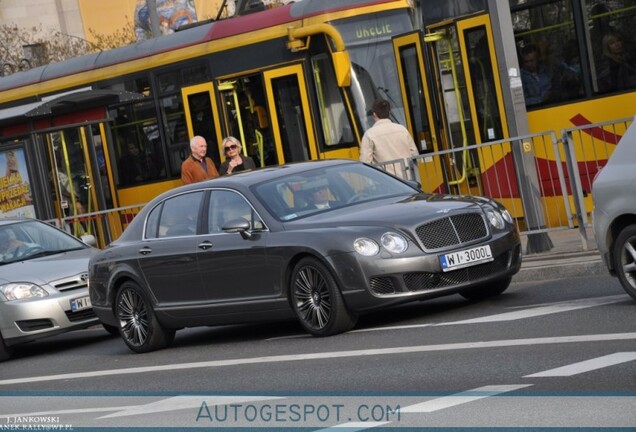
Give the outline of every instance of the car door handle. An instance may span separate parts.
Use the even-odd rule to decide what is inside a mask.
[[[213,247],[213,244],[209,241],[204,241],[198,245],[199,248],[205,250],[209,249]]]
[[[149,247],[144,247],[139,250],[139,252],[140,254],[145,255],[150,254],[152,251],[153,250]]]

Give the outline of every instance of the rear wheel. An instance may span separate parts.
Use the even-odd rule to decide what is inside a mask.
[[[487,283],[471,289],[460,292],[463,297],[470,300],[480,300],[496,296],[502,294],[509,286],[513,277],[507,277],[502,279],[501,279]]]
[[[0,335],[0,362],[3,361],[7,360],[12,357],[13,352],[13,348],[9,347],[6,346],[1,334]]]
[[[126,282],[122,286],[118,293],[115,305],[115,309],[116,316],[120,323],[120,333],[126,344],[130,349],[138,353],[143,353],[152,351],[167,347],[173,342],[175,334],[175,329],[165,329],[158,321],[147,296],[138,285],[132,282]]]
[[[632,298],[636,299],[636,225],[631,225],[626,227],[621,231],[616,240],[613,247],[613,263],[614,269],[624,289]]]
[[[347,331],[354,327],[357,318],[346,309],[342,296],[335,280],[325,265],[315,258],[309,257],[301,259],[293,269],[291,281],[292,286],[290,291],[292,306],[301,324],[307,332],[315,336],[329,336]]]

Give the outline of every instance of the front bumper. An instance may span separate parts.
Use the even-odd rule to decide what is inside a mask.
[[[31,341],[69,331],[88,327],[100,323],[92,309],[85,309],[75,312],[71,311],[71,300],[88,296],[88,289],[68,291],[47,297],[16,301],[0,302],[0,331],[7,346]]]
[[[340,255],[331,258],[331,263],[339,276],[345,302],[352,312],[362,312],[391,304],[395,304],[447,295],[478,287],[489,282],[510,277],[519,271],[521,264],[521,241],[517,232],[512,231],[482,243],[470,245],[466,248],[489,244],[492,252],[493,261],[446,272],[442,271],[439,259],[440,255],[449,251],[438,253],[404,257],[396,256],[387,256],[363,257],[355,253]]]

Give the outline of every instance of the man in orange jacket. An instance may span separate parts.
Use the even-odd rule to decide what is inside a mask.
[[[214,178],[220,176],[211,158],[206,156],[207,148],[206,140],[200,136],[195,136],[190,140],[191,156],[184,160],[181,166],[181,178],[184,184],[188,184],[202,181]]]

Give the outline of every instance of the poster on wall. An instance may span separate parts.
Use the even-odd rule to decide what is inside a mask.
[[[12,217],[23,217],[35,218],[35,213],[28,174],[26,165],[24,149],[12,149],[0,152],[0,219]]]

